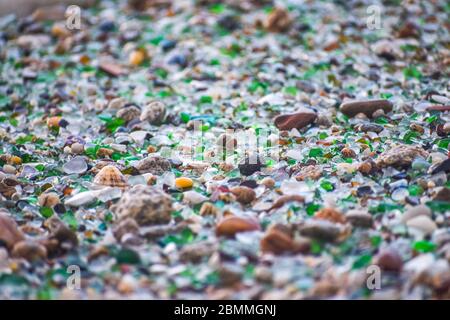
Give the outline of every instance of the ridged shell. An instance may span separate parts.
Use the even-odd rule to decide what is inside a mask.
[[[101,169],[95,177],[93,182],[98,185],[115,187],[124,188],[128,185],[124,176],[116,167],[111,165],[107,165]]]

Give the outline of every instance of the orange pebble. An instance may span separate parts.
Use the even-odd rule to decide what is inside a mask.
[[[136,50],[132,52],[131,52],[129,56],[129,64],[133,66],[138,66],[144,62],[145,56],[144,52],[141,50]]]
[[[185,177],[180,177],[176,179],[175,182],[176,187],[180,189],[189,188],[193,186],[193,182],[192,179]]]
[[[47,120],[47,126],[51,128],[55,128],[59,127],[59,123],[61,119],[61,117],[59,116],[52,116],[54,117],[49,117]]]

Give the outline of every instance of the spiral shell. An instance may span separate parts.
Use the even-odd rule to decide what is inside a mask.
[[[124,188],[128,185],[124,176],[116,167],[111,165],[107,165],[101,169],[95,177],[93,182],[97,185]]]

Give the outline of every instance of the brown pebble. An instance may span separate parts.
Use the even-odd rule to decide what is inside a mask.
[[[450,202],[450,188],[445,187],[441,187],[436,193],[433,198],[433,200],[441,201]]]
[[[295,253],[300,252],[305,253],[309,251],[310,245],[309,241],[305,241],[301,243],[294,240],[290,231],[285,225],[276,224],[268,229],[264,237],[261,239],[260,244],[261,250],[264,252],[269,252],[277,255],[285,253]]]
[[[346,219],[344,215],[337,210],[333,208],[324,208],[322,209],[321,209],[315,213],[314,218],[331,221],[332,222],[336,223],[345,224],[346,223]]]
[[[234,236],[236,233],[260,230],[259,223],[253,219],[247,218],[243,218],[235,216],[230,216],[221,220],[216,227],[216,234],[219,236]]]
[[[445,112],[450,111],[450,105],[446,106],[439,105],[436,105],[432,106],[428,107],[427,106],[426,111],[436,111]]]
[[[19,242],[15,244],[11,254],[16,258],[22,258],[26,260],[31,262],[44,259],[47,257],[47,251],[45,247],[38,243],[33,241],[28,241],[24,240]]]
[[[287,31],[290,27],[292,23],[292,20],[289,15],[288,11],[282,8],[274,8],[270,13],[267,17],[267,18],[264,25],[267,30],[271,32],[283,32]]]
[[[398,168],[409,167],[415,158],[420,157],[427,158],[429,153],[419,146],[405,145],[396,145],[385,151],[379,156],[376,162],[378,167],[388,167],[392,166]]]
[[[372,117],[374,112],[378,110],[378,109],[382,109],[385,113],[391,112],[393,108],[393,104],[387,100],[368,100],[366,101],[351,101],[342,103],[340,107],[340,111],[344,114],[350,117],[354,117],[359,113],[363,113],[368,117]]]
[[[358,171],[365,175],[369,175],[372,170],[372,166],[370,162],[366,161],[362,163],[361,163],[358,168]]]
[[[0,213],[0,242],[4,243],[8,248],[12,248],[16,243],[21,241],[25,239],[25,237],[18,227],[16,222],[10,217],[2,210]]]
[[[377,265],[383,270],[388,271],[398,272],[401,271],[403,265],[403,261],[401,257],[398,253],[398,252],[394,250],[389,248],[390,249],[384,249],[380,251],[375,260]]]
[[[323,170],[322,169],[319,165],[308,165],[301,167],[301,168],[296,175],[295,178],[298,181],[303,181],[309,179],[314,180],[318,180],[322,175]]]
[[[350,211],[346,213],[346,218],[352,225],[356,227],[367,228],[371,228],[373,225],[373,218],[369,212],[361,210],[350,210]]]
[[[280,197],[275,201],[270,209],[270,210],[280,208],[287,203],[292,202],[304,202],[305,198],[299,195],[285,195]]]
[[[314,122],[317,117],[316,113],[310,110],[305,109],[296,113],[280,115],[275,118],[274,122],[276,127],[280,130],[290,130],[295,128],[297,129],[301,129]]]
[[[96,153],[96,156],[100,158],[104,158],[109,157],[114,153],[114,150],[106,148],[99,148]]]

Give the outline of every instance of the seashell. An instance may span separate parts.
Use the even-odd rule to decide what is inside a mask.
[[[107,165],[101,169],[95,177],[93,182],[97,185],[123,188],[127,187],[127,183],[125,178],[123,174],[116,167],[111,165]]]
[[[245,205],[251,203],[256,198],[256,194],[254,190],[250,188],[243,186],[239,186],[231,189],[231,193],[235,196],[236,196],[236,200]]]

